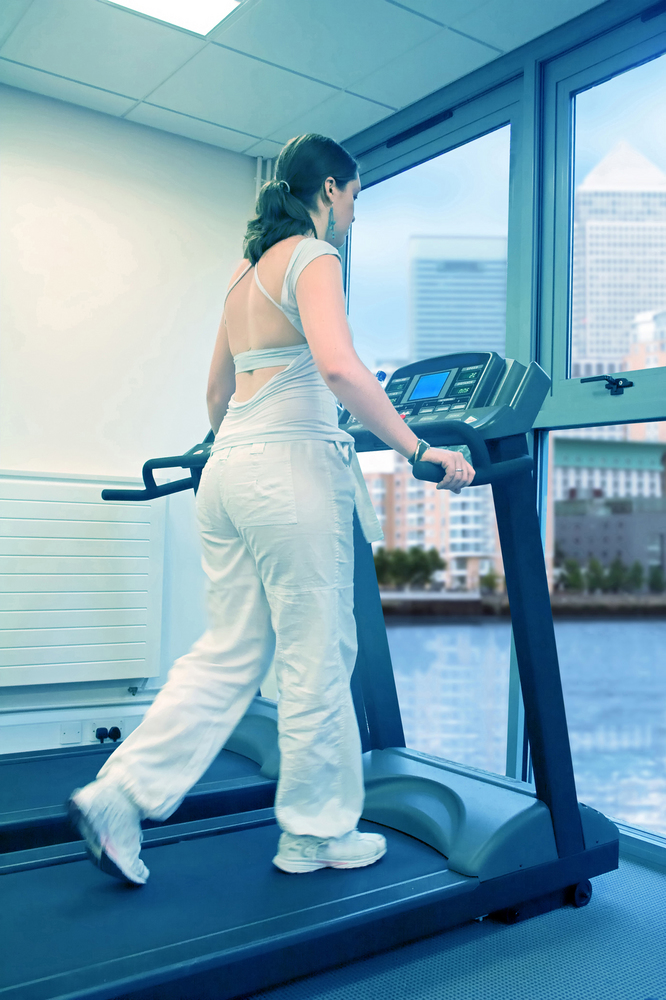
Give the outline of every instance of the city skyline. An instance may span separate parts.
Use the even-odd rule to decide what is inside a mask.
[[[408,357],[408,244],[410,235],[507,236],[508,225],[509,165],[510,126],[505,126],[361,192],[352,233],[351,258],[350,322],[355,334],[355,346],[364,363],[373,369],[380,360]],[[573,158],[574,185],[578,186],[622,138],[661,170],[666,172],[666,103],[660,98],[666,87],[666,56],[661,56],[578,94],[575,100],[576,137]]]

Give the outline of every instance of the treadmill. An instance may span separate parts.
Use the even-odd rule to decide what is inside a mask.
[[[489,915],[511,923],[567,904],[581,906],[590,901],[592,877],[618,867],[618,829],[600,813],[577,802],[537,512],[535,487],[526,436],[547,392],[549,379],[535,363],[525,366],[487,351],[432,358],[399,368],[388,382],[386,393],[412,429],[434,445],[468,445],[476,472],[474,485],[492,484],[536,786],[409,750],[405,744],[372,554],[355,516],[355,609],[359,646],[352,687],[364,754],[366,801],[360,828],[385,833],[388,854],[374,866],[346,871],[325,869],[300,877],[283,874],[270,863],[279,833],[271,807],[257,808],[148,829],[144,843],[152,878],[140,890],[105,877],[86,860],[80,843],[41,845],[31,864],[28,851],[6,853],[0,861],[5,951],[0,982],[2,1000],[137,1000],[181,998],[227,1000]],[[358,452],[387,447],[345,412],[339,422],[355,439]],[[208,450],[204,443],[171,463],[193,471],[180,488],[192,487]],[[252,705],[244,723],[251,734],[258,704],[266,744],[276,708],[263,699]],[[416,478],[439,480],[442,468],[421,462],[413,468]],[[144,469],[145,496],[154,496],[151,469]],[[255,754],[256,737],[250,735],[245,749]],[[174,493],[178,483],[154,488]],[[12,853],[24,855],[12,868]]]

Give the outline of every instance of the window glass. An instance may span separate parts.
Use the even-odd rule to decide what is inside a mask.
[[[375,554],[407,743],[411,748],[499,773],[505,773],[510,645],[510,630],[491,488],[471,488],[457,496],[414,479],[410,465],[391,451],[359,456],[374,505],[384,529],[385,541]],[[356,350],[368,367],[390,373],[403,364],[433,356],[468,351],[494,351],[504,355],[510,128],[505,127],[360,192],[351,245],[350,316]],[[417,553],[433,553],[439,567],[425,571]],[[428,614],[391,618],[390,611],[417,607]]]
[[[504,352],[510,131],[509,125],[360,192],[352,235],[349,313],[356,351],[370,369],[394,367],[422,357],[471,349]]]
[[[663,422],[558,431],[551,435],[550,502],[549,517],[554,546],[554,592],[552,597],[565,698],[579,798],[613,818],[649,831],[666,834],[666,671],[663,664],[666,641],[666,427]]]
[[[549,514],[554,542],[554,610],[579,798],[616,819],[655,832],[666,833],[666,780],[662,771],[666,750],[666,675],[661,667],[666,633],[664,578],[666,572],[665,423],[647,423],[560,431],[550,436]],[[663,109],[666,96],[666,57],[662,56],[583,92],[575,97],[575,131],[571,329],[571,376],[577,378],[666,366],[666,134]]]
[[[407,747],[500,774],[505,774],[510,642],[510,621],[481,620],[468,617],[444,623],[414,619],[394,625],[386,621]]]
[[[571,374],[574,378],[666,365],[666,131],[663,114],[666,100],[666,55],[583,92],[575,98],[574,210],[571,321]]]

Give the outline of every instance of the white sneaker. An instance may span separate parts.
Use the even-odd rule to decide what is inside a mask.
[[[280,837],[277,854],[272,861],[281,870],[291,873],[301,873],[310,872],[323,868],[349,869],[367,866],[379,860],[386,852],[386,840],[382,835],[365,833],[354,830],[342,837],[325,839],[307,835],[294,835],[283,831]]]
[[[69,801],[69,816],[86,842],[89,857],[103,872],[137,885],[144,885],[150,872],[139,857],[142,839],[139,810],[124,792],[103,778],[74,791]]]

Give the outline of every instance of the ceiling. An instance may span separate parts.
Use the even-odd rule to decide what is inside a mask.
[[[0,7],[0,82],[249,155],[273,158],[292,136],[313,130],[341,141],[598,4],[601,0],[353,0],[246,0],[206,38],[97,0],[2,0]]]

